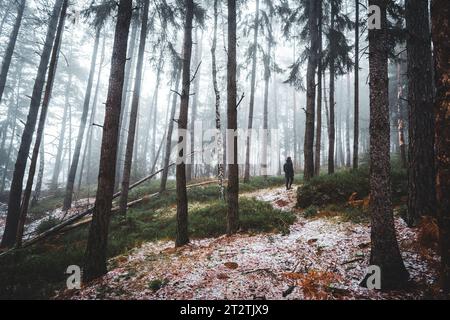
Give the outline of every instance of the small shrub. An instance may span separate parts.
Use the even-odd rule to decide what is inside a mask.
[[[303,212],[303,216],[306,218],[312,218],[316,216],[318,212],[318,208],[315,206],[310,206]]]
[[[362,208],[348,207],[343,210],[343,217],[344,221],[349,221],[355,223],[363,223],[368,222],[370,217],[368,212]]]
[[[418,240],[422,247],[429,248],[433,248],[437,247],[439,240],[439,228],[437,222],[434,218],[426,216],[427,217],[423,217],[419,225]]]
[[[315,177],[298,188],[297,193],[297,208],[307,208],[311,206],[316,206],[321,207],[332,204],[343,204],[347,202],[352,194],[356,193],[357,199],[363,199],[369,196],[369,166],[361,166],[358,170],[342,171],[336,173],[332,175],[323,175]],[[397,162],[393,162],[391,170],[391,186],[393,203],[401,203],[407,192],[407,185],[406,170],[400,166]]]
[[[329,205],[324,206],[324,211],[335,212],[342,212],[342,211],[344,208],[345,207],[341,204],[337,204],[333,203],[331,204],[327,204]]]
[[[357,193],[359,197],[366,197],[369,192],[369,177],[367,169],[361,169],[356,171],[344,171],[331,175],[323,175],[312,179],[298,188],[297,195],[297,206],[300,208],[307,208],[311,206],[321,206],[334,203],[345,203],[353,193]]]
[[[252,199],[240,199],[240,215],[241,229],[245,231],[270,232],[280,232],[286,235],[289,231],[289,226],[295,222],[295,217],[294,213],[274,209],[270,203],[265,202]]]
[[[153,279],[155,280],[150,281],[148,285],[148,288],[154,292],[158,291],[159,290],[163,287],[168,284],[169,280],[167,279],[162,279],[164,280],[158,279]]]
[[[241,230],[253,232],[280,232],[284,234],[289,232],[289,227],[295,220],[295,216],[291,213],[274,209],[271,204],[253,199],[241,198],[239,204],[240,226]],[[195,237],[214,237],[222,235],[226,233],[226,222],[227,204],[222,201],[216,201],[204,208],[196,209],[191,211],[189,225],[191,235]]]
[[[49,230],[50,229],[57,225],[61,223],[61,220],[53,217],[50,217],[40,222],[36,229],[36,232],[39,234]]]

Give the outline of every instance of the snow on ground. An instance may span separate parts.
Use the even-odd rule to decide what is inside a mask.
[[[436,269],[438,258],[434,252],[423,249],[419,250],[415,245],[417,237],[416,231],[408,228],[399,218],[395,222],[399,241],[405,263],[410,273],[413,285],[408,291],[381,293],[362,288],[358,285],[365,273],[370,252],[370,226],[343,222],[337,216],[328,218],[306,219],[299,215],[297,221],[290,227],[290,234],[284,236],[279,234],[260,234],[256,235],[240,234],[230,237],[196,240],[184,248],[174,249],[173,241],[150,242],[132,250],[128,255],[120,256],[110,260],[110,270],[106,276],[79,291],[73,292],[61,292],[57,299],[259,299],[412,299],[424,298],[428,293],[426,287],[434,287],[437,278]],[[275,207],[292,211],[295,201],[295,192],[276,188],[259,191],[245,195],[272,202]]]

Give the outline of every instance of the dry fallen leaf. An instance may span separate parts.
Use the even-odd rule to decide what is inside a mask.
[[[286,273],[283,273],[283,277],[288,278],[286,279],[296,280],[301,279],[303,278],[303,274],[294,272],[290,272]]]
[[[275,204],[280,207],[285,207],[290,203],[285,200],[281,199],[280,199],[276,201]]]
[[[171,254],[176,253],[178,249],[175,247],[170,247],[172,248],[168,248],[162,251],[163,252],[167,254]]]
[[[236,269],[240,266],[237,263],[233,262],[226,262],[224,263],[225,267],[226,267],[230,269]]]

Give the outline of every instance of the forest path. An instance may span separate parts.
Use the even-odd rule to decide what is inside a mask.
[[[327,215],[313,219],[306,219],[297,211],[297,221],[291,226],[289,235],[273,234],[252,234],[240,233],[231,237],[222,236],[218,238],[195,240],[183,248],[175,249],[173,241],[148,242],[130,251],[129,255],[122,255],[110,260],[110,270],[105,277],[75,293],[64,292],[57,298],[88,299],[96,298],[105,299],[300,299],[409,298],[416,298],[424,295],[420,290],[384,294],[359,287],[359,282],[363,277],[369,256],[370,227],[368,225],[343,222],[339,216]],[[396,219],[396,226],[406,265],[414,279],[433,282],[436,274],[430,271],[429,261],[410,247],[417,237],[415,231],[406,227],[402,220]],[[295,189],[287,191],[283,188],[272,188],[244,194],[240,197],[252,197],[272,203],[276,208],[283,210],[295,210]]]
[[[284,187],[278,187],[265,189],[261,189],[253,192],[244,193],[240,195],[241,197],[254,198],[258,200],[271,203],[274,208],[277,209],[287,211],[294,211],[296,203],[296,192],[297,188],[293,185],[292,189],[288,190]]]

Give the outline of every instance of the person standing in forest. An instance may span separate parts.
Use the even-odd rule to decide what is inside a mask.
[[[288,190],[292,189],[292,185],[294,180],[294,170],[293,163],[291,157],[288,157],[285,164],[284,165],[283,169],[285,174],[286,182],[286,190]]]

